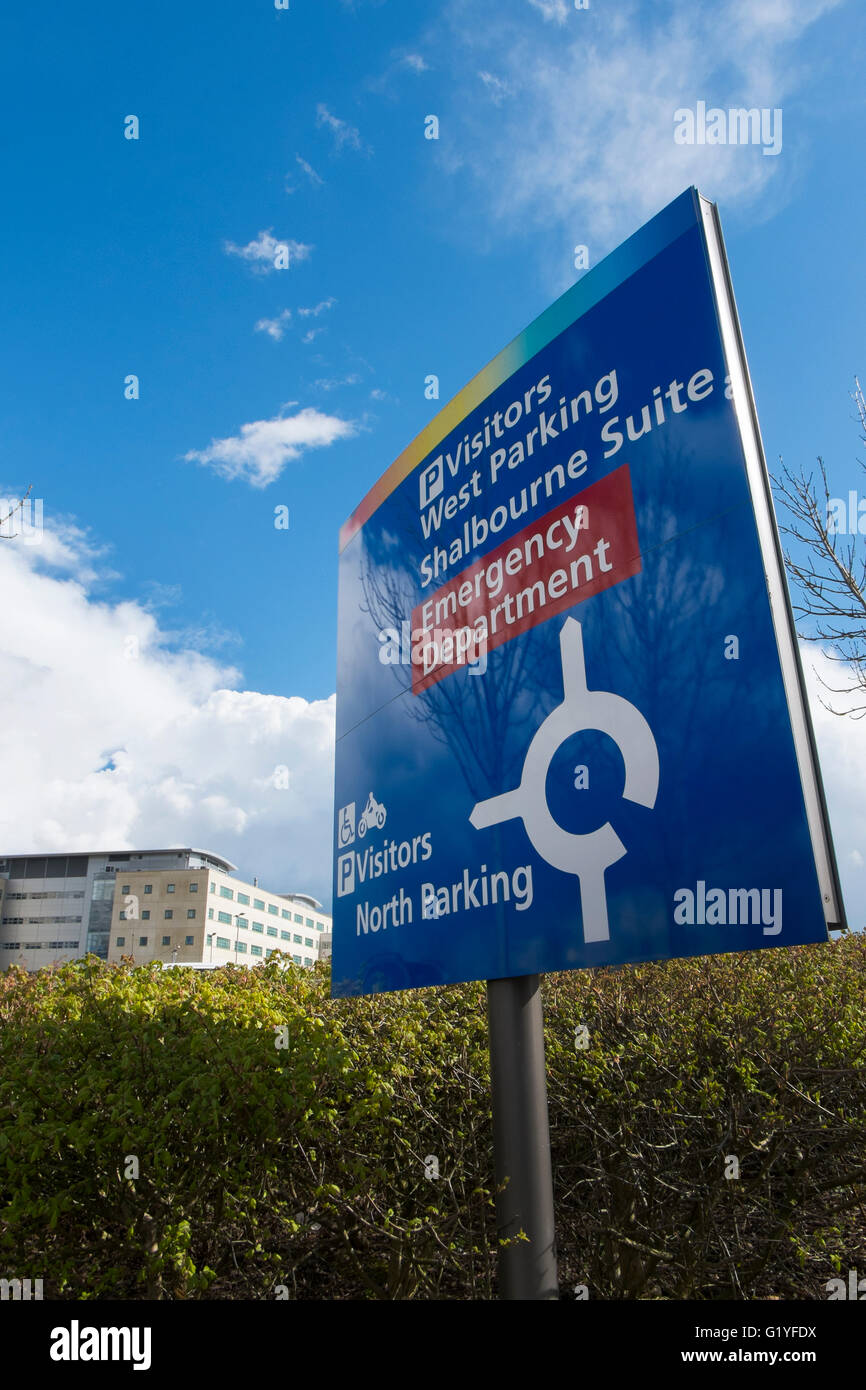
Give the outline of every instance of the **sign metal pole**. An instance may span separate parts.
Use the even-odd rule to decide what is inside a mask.
[[[501,1298],[508,1300],[556,1300],[558,1295],[553,1193],[544,1051],[542,1000],[539,975],[487,980],[487,1001],[493,1120],[497,1226],[499,1238],[513,1241],[499,1250],[499,1282]],[[522,1230],[529,1239],[514,1239]]]

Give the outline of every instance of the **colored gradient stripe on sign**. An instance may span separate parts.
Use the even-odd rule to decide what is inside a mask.
[[[487,364],[425,427],[373,486],[341,529],[339,546],[342,551],[376,511],[413,470],[498,387],[568,327],[695,224],[698,213],[698,190],[690,188],[580,279]]]
[[[488,653],[520,634],[597,593],[640,572],[641,566],[629,467],[627,463],[543,515],[448,582],[412,611],[413,691],[416,696],[486,649]]]

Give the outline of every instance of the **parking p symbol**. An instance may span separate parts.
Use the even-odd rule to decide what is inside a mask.
[[[339,898],[355,892],[355,875],[354,852],[350,851],[338,857],[337,891]]]
[[[423,508],[436,498],[443,490],[443,469],[442,456],[440,455],[424,469],[420,476],[419,485],[419,506]]]

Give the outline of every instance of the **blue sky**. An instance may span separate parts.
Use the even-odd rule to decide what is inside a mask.
[[[573,280],[573,246],[587,244],[591,265],[692,182],[720,205],[768,458],[796,465],[824,454],[840,495],[860,483],[850,387],[864,360],[862,263],[863,187],[856,167],[866,128],[862,91],[866,38],[850,0],[772,0],[654,5],[595,0],[582,12],[564,0],[292,1],[286,12],[265,0],[140,6],[18,7],[2,19],[3,163],[0,496],[32,489],[43,504],[43,543],[0,547],[6,649],[0,658],[6,791],[0,794],[1,850],[186,842],[208,845],[279,890],[307,889],[329,899],[337,529],[373,482],[443,403]],[[860,797],[866,750],[860,727],[816,715],[849,904],[859,924],[866,906]],[[784,145],[775,158],[754,147],[680,147],[673,142],[674,110],[697,103],[781,108]],[[290,247],[289,268],[273,268],[273,242]],[[424,397],[428,373],[441,378],[439,402]],[[140,399],[123,398],[127,374],[139,376]],[[123,138],[126,116],[139,117],[139,139]],[[289,530],[274,529],[276,506],[289,508]],[[423,138],[429,114],[439,117],[439,140]]]

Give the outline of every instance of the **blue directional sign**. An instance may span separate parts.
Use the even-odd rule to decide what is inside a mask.
[[[715,206],[691,188],[564,294],[437,415],[360,504],[341,534],[336,765],[333,992],[342,995],[825,940],[843,911],[754,404]]]

